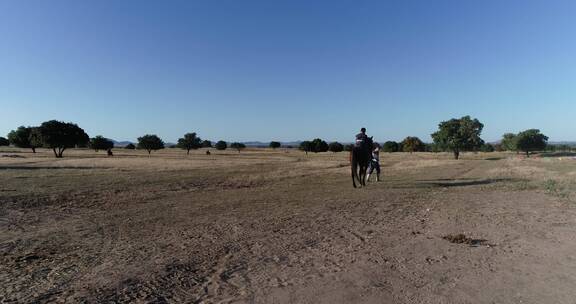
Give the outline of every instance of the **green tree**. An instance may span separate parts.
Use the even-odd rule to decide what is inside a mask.
[[[215,148],[218,150],[226,150],[226,149],[228,146],[226,142],[222,140],[218,141],[215,145]]]
[[[433,141],[444,149],[447,150],[451,150],[454,154],[454,159],[459,159],[460,152],[465,151],[471,151],[480,148],[484,142],[480,137],[484,125],[476,119],[473,119],[469,116],[465,116],[459,119],[453,119],[439,123],[439,131],[432,134]]]
[[[303,151],[305,151],[306,154],[308,154],[308,152],[312,151],[312,142],[308,141],[302,141],[299,146],[299,149]]]
[[[0,146],[8,146],[10,145],[10,141],[6,138],[2,137],[0,137]]]
[[[237,142],[233,142],[230,146],[231,148],[236,149],[240,154],[240,151],[246,148],[245,144]]]
[[[34,138],[38,132],[33,133],[32,130],[35,128],[21,126],[15,130],[12,130],[8,135],[8,139],[12,145],[21,148],[31,148],[34,154],[36,152],[36,148],[42,145],[41,141]]]
[[[489,143],[487,143],[483,144],[480,148],[480,151],[485,152],[494,152],[495,150],[495,149],[494,145],[493,145]]]
[[[212,142],[209,140],[206,140],[202,141],[202,147],[205,148],[211,148],[212,146]]]
[[[354,146],[354,144],[346,144],[344,147],[344,151],[345,151],[349,152],[353,150]]]
[[[41,141],[43,147],[49,148],[53,150],[55,157],[59,158],[63,157],[63,153],[66,149],[81,146],[85,146],[89,141],[89,137],[83,129],[72,123],[67,123],[54,120],[43,122],[39,128],[31,131],[36,135],[34,141]]]
[[[384,143],[382,149],[383,152],[390,152],[388,153],[394,152],[398,152],[399,150],[399,145],[397,142],[393,141],[388,141]]]
[[[320,139],[321,138],[316,138],[311,142],[312,148],[312,152],[318,153],[319,152],[324,152],[328,151],[328,145],[325,141]]]
[[[516,134],[511,133],[507,133],[505,134],[504,134],[500,143],[502,149],[506,151],[517,151],[517,142],[516,144],[517,139]]]
[[[108,150],[113,148],[115,143],[111,140],[99,135],[95,137],[90,139],[90,147],[93,149],[97,152],[100,150]]]
[[[138,143],[137,148],[147,150],[150,155],[153,150],[157,150],[164,149],[164,142],[156,135],[147,134],[143,136],[138,138]]]
[[[128,144],[123,148],[128,149],[129,149],[133,150],[137,148],[136,147],[134,144],[130,143]]]
[[[194,150],[199,148],[202,147],[202,142],[201,138],[197,136],[197,134],[193,132],[194,133],[189,133],[185,134],[182,138],[178,139],[178,144],[176,145],[182,149],[183,149],[187,150],[187,154],[189,154],[190,150],[194,149]]]
[[[271,141],[269,145],[270,148],[274,149],[279,148],[281,147],[281,143],[277,141]]]
[[[344,150],[344,146],[341,143],[337,142],[333,142],[328,145],[328,150],[332,152],[342,152]]]
[[[517,150],[525,152],[528,158],[531,152],[544,150],[546,148],[548,137],[543,134],[537,129],[530,129],[519,133],[516,137],[516,144]]]
[[[413,153],[414,152],[420,152],[424,151],[425,147],[424,143],[417,137],[413,137],[409,136],[404,139],[401,143],[402,149],[402,151],[407,152]]]

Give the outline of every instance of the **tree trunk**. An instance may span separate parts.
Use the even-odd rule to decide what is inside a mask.
[[[32,148],[33,153],[36,153],[36,149],[37,148],[33,147]]]
[[[187,155],[189,155],[190,149],[187,149]]]
[[[148,150],[149,156],[151,154],[151,150]]]
[[[58,157],[61,158],[63,157],[63,153],[65,149],[66,148],[59,148]]]
[[[56,152],[56,148],[53,148],[53,151],[56,158],[58,158],[58,153]]]
[[[454,157],[457,161],[459,158],[459,154],[461,153],[457,150],[454,150]]]
[[[529,152],[530,153],[531,152],[527,151],[526,152],[526,157],[529,158],[530,156]]]

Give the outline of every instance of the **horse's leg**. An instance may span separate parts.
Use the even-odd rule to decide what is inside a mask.
[[[354,156],[352,150],[350,154],[351,167],[351,171],[353,186],[355,188],[357,187],[355,182],[355,178],[357,167],[357,163]]]

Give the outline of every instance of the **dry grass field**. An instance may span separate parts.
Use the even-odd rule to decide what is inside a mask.
[[[362,189],[352,189],[347,153],[306,154],[293,150],[249,149],[240,153],[195,151],[188,156],[181,150],[167,149],[148,156],[145,152],[117,149],[113,158],[91,151],[66,151],[64,159],[55,159],[49,150],[33,154],[26,150],[5,148],[0,151],[0,303],[574,303],[576,289],[576,160],[568,157],[521,158],[512,153],[464,154],[461,161],[450,160],[450,154],[382,154],[383,180]]]

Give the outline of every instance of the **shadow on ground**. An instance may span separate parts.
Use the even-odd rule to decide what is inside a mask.
[[[107,169],[104,167],[100,167],[80,166],[75,167],[69,166],[56,167],[44,166],[37,166],[33,167],[29,166],[0,166],[0,170],[74,170],[101,169]]]
[[[482,185],[486,185],[504,182],[509,182],[514,180],[508,178],[488,179],[482,179],[464,178],[462,179],[448,179],[428,180],[424,180],[418,181],[417,185],[428,187],[443,187],[447,188],[454,187],[460,187]]]
[[[541,153],[540,156],[543,157],[576,157],[576,152],[552,152],[548,153]]]

